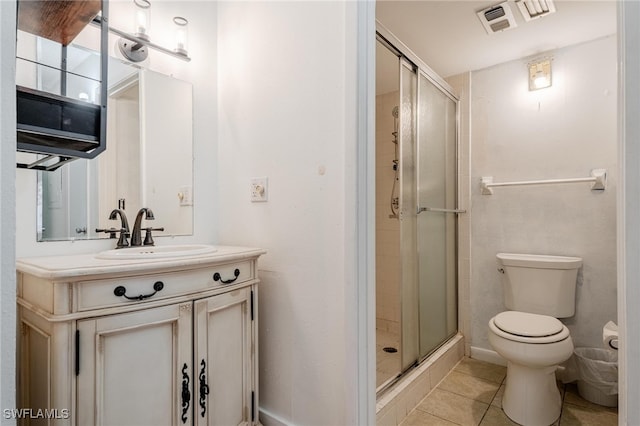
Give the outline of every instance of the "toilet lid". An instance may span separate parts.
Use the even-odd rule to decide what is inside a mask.
[[[513,311],[507,311],[499,314],[494,317],[494,323],[496,327],[505,332],[511,334],[526,337],[539,337],[552,336],[560,333],[563,329],[563,324],[556,318],[544,315]]]

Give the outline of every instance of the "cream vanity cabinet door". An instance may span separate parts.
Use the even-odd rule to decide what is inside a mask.
[[[250,286],[194,302],[194,344],[195,348],[194,365],[195,410],[194,417],[196,425],[243,425],[252,424],[257,421],[257,413],[255,387],[256,383],[254,366],[255,348],[253,337],[254,296]]]
[[[193,418],[192,332],[193,324],[192,301],[183,303],[77,321],[78,344],[77,409],[76,425],[131,425],[144,426],[192,424]]]

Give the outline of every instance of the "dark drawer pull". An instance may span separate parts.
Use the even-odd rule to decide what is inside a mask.
[[[188,413],[190,405],[191,400],[190,385],[190,379],[187,371],[188,367],[185,362],[182,369],[182,390],[181,394],[182,404],[182,415],[181,417],[182,423],[186,423],[188,419]]]
[[[240,274],[240,270],[235,268],[234,273],[234,278],[226,280],[223,280],[218,272],[214,273],[213,278],[214,281],[219,281],[224,284],[227,284],[232,283],[237,280]]]
[[[152,293],[144,295],[143,294],[137,295],[139,296],[131,297],[126,295],[126,288],[123,286],[119,286],[114,289],[114,295],[118,297],[124,297],[129,300],[143,300],[149,298],[153,296],[164,288],[164,285],[162,281],[158,281],[154,283],[153,288],[155,291]]]
[[[204,359],[201,359],[201,370],[199,375],[200,395],[200,399],[199,403],[201,408],[201,415],[204,419],[206,412],[206,404],[207,396],[209,393],[209,387],[206,382],[206,363]]]

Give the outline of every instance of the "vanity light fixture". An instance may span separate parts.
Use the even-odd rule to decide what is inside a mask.
[[[134,17],[135,36],[136,38],[145,42],[149,42],[148,30],[150,21],[150,10],[151,4],[149,0],[132,0],[135,6]],[[118,44],[120,51],[125,57],[133,62],[140,62],[145,60],[148,56],[148,50],[146,45],[138,41],[129,39],[122,36],[118,41]]]
[[[112,27],[107,28],[109,31],[119,36],[118,44],[121,54],[128,60],[134,62],[140,62],[145,60],[148,56],[148,48],[160,51],[164,53],[188,62],[192,59],[188,56],[187,47],[187,19],[180,17],[174,17],[173,22],[183,31],[176,30],[181,33],[181,36],[176,35],[176,49],[170,49],[160,46],[151,42],[148,34],[150,21],[150,10],[151,4],[149,0],[133,0],[135,7],[135,12],[134,16],[135,34],[130,34]],[[102,17],[98,16],[93,19],[93,24],[100,25]]]
[[[176,44],[174,50],[177,54],[187,55],[188,43],[188,20],[183,17],[177,16],[172,19],[175,25],[175,42]]]
[[[551,72],[551,59],[543,59],[528,64],[529,80],[529,91],[532,91],[550,87],[552,83]]]
[[[133,0],[136,7],[135,10],[135,35],[141,39],[149,41],[149,37],[147,33],[150,25],[150,9],[151,5],[150,1],[146,0]]]

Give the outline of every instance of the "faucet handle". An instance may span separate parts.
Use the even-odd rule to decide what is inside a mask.
[[[116,246],[117,249],[122,248],[128,247],[129,245],[128,239],[127,239],[129,235],[129,231],[127,229],[123,228],[121,229],[120,230],[120,236]]]
[[[113,228],[105,229],[100,229],[96,228],[95,231],[97,233],[108,233],[110,234],[109,238],[111,239],[115,239],[116,237],[116,232],[118,232],[118,230],[117,229],[112,227]]]
[[[157,228],[147,227],[149,228],[145,228],[146,233],[145,234],[145,238],[143,244],[143,245],[148,246],[152,246],[154,245],[154,241],[151,232],[154,231],[164,231],[164,227]]]

